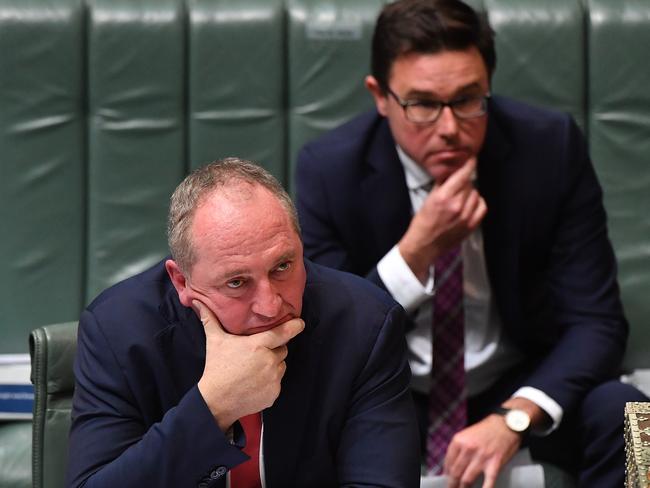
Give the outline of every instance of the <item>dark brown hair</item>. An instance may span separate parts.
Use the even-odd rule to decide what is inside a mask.
[[[494,45],[494,34],[484,13],[479,14],[466,4],[459,0],[399,0],[385,6],[380,13],[375,28],[372,43],[371,70],[381,89],[385,92],[388,86],[388,80],[393,63],[399,56],[410,53],[435,53],[447,50],[465,50],[473,46],[478,49],[486,65],[490,78],[496,66],[496,55]]]

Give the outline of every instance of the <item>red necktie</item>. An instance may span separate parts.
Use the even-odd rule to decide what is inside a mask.
[[[446,451],[453,435],[466,426],[466,397],[464,359],[463,266],[460,245],[441,257],[434,263],[436,292],[434,298],[433,325],[433,357],[432,378],[430,394],[430,412],[427,446],[427,466],[430,474],[440,474],[443,468]]]
[[[240,418],[239,421],[244,431],[246,439],[246,443],[243,452],[251,457],[246,461],[232,469],[230,473],[230,484],[231,488],[261,488],[259,460],[262,421],[260,412]]]

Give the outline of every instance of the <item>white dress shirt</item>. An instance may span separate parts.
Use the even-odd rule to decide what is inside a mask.
[[[462,244],[465,332],[465,364],[467,389],[470,397],[488,389],[506,371],[522,361],[523,355],[508,338],[502,335],[502,326],[488,278],[483,247],[483,237],[479,226]],[[412,373],[412,388],[428,394],[433,361],[432,336],[432,315],[434,287],[432,266],[427,283],[423,285],[406,264],[396,244],[377,265],[379,275],[388,290],[414,319],[415,327],[406,336],[409,349],[409,361]],[[427,197],[432,178],[397,146],[397,151],[405,172],[413,213],[417,212]],[[512,395],[531,400],[549,414],[553,421],[553,426],[544,433],[548,433],[557,428],[562,418],[563,411],[559,404],[543,392],[531,387],[522,387]]]

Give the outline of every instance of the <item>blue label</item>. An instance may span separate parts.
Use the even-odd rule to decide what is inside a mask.
[[[34,390],[33,385],[17,384],[0,384],[0,412],[13,413],[31,413],[33,408],[34,396]]]

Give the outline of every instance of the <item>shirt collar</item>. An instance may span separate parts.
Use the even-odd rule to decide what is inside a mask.
[[[415,190],[429,186],[433,183],[432,177],[411,158],[407,155],[399,145],[395,145],[399,159],[404,169],[406,183],[409,190]]]

